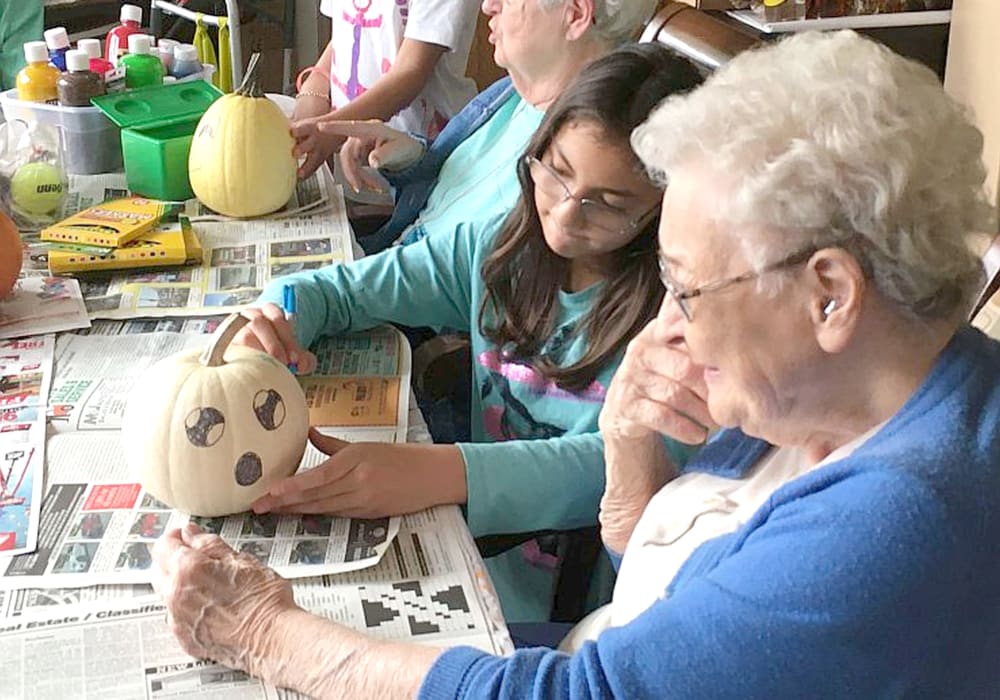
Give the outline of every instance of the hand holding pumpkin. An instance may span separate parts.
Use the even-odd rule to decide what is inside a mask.
[[[159,539],[153,549],[155,589],[162,595],[168,611],[168,621],[174,634],[187,653],[198,658],[212,659],[232,668],[243,670],[255,676],[272,677],[281,669],[273,667],[282,662],[270,652],[274,629],[283,614],[297,609],[289,582],[248,554],[236,554],[219,536],[205,533],[190,523],[183,530],[170,530]]]
[[[301,375],[313,373],[317,365],[317,360],[314,354],[300,346],[295,336],[294,331],[281,308],[274,304],[269,303],[259,307],[246,308],[241,314],[250,321],[234,338],[233,343],[253,348],[267,353],[285,365],[292,363],[297,364],[297,373]]]
[[[310,442],[330,458],[318,466],[273,484],[266,494],[252,505],[253,512],[312,513],[333,514],[346,517],[373,518],[414,512],[436,505],[448,503],[466,503],[467,489],[464,460],[458,448],[453,445],[350,443],[323,435],[314,428],[309,433]]]
[[[417,162],[424,153],[424,146],[418,140],[379,121],[339,121],[325,120],[320,123],[318,128],[325,133],[347,138],[340,150],[341,165],[348,183],[357,190],[364,189],[381,190],[381,182],[365,172],[365,166],[395,170],[406,168]]]
[[[345,137],[321,131],[319,127],[323,122],[323,116],[316,118],[307,118],[295,121],[291,124],[291,133],[296,142],[293,154],[296,158],[305,157],[305,161],[299,166],[298,177],[303,180],[313,174],[321,165],[332,157],[341,147],[345,140]]]

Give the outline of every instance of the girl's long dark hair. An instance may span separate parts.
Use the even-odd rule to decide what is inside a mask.
[[[556,331],[558,291],[568,278],[570,261],[555,254],[544,241],[528,165],[522,157],[517,165],[522,196],[497,235],[493,249],[482,265],[482,274],[486,291],[479,317],[480,333],[504,352],[506,359],[527,363],[565,390],[582,392],[656,313],[664,292],[658,276],[656,235],[659,211],[630,243],[611,254],[607,279],[594,305],[574,331],[587,337],[587,349],[577,362],[563,368],[543,354],[543,347]],[[606,142],[631,154],[629,139],[632,130],[646,119],[656,105],[667,96],[694,88],[702,81],[699,72],[688,62],[658,44],[647,43],[625,46],[587,66],[550,108],[524,154],[542,159],[558,131],[567,123],[593,123],[601,128]],[[636,169],[642,169],[636,157]]]

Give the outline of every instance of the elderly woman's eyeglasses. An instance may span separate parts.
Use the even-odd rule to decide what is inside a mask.
[[[662,257],[658,258],[661,281],[667,292],[677,304],[688,322],[693,322],[693,316],[689,300],[707,293],[718,291],[743,282],[755,279],[764,274],[804,263],[819,249],[812,246],[787,256],[778,261],[764,266],[761,270],[748,272],[734,277],[707,283],[693,289],[685,290],[678,286],[669,273],[668,267]]]
[[[538,158],[529,155],[523,158],[528,167],[530,175],[536,187],[548,196],[555,198],[562,202],[573,199],[578,205],[581,219],[587,226],[613,233],[622,233],[629,232],[648,219],[653,210],[647,211],[636,217],[630,217],[629,213],[600,201],[575,196],[565,182],[551,166]]]

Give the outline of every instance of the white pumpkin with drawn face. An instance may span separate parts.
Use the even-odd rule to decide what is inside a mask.
[[[208,349],[180,352],[155,364],[137,384],[128,401],[122,425],[122,443],[129,466],[147,492],[172,507],[195,516],[220,516],[244,511],[273,484],[296,471],[307,444],[308,412],[305,396],[295,377],[280,362],[260,351],[228,344],[247,320],[235,314],[220,325]]]

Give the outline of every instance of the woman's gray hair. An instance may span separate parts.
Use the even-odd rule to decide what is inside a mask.
[[[593,0],[595,9],[595,23],[592,30],[612,47],[616,47],[634,39],[641,29],[651,19],[659,0]],[[537,0],[542,9],[550,9],[564,4],[565,0]]]
[[[970,246],[972,234],[995,230],[995,212],[983,193],[985,171],[981,158],[983,139],[964,107],[947,96],[933,71],[849,30],[824,34],[809,32],[737,56],[690,94],[668,98],[632,136],[633,147],[650,171],[665,183],[675,171],[702,166],[719,175],[721,192],[717,218],[741,234],[747,256],[756,271],[782,255],[810,246],[840,246],[853,253],[880,292],[914,317],[941,318],[969,308],[983,277],[982,263]]]

